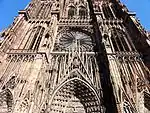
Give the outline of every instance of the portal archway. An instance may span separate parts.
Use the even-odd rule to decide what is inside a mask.
[[[56,93],[55,91],[52,97],[53,98],[50,105],[50,109],[48,111],[51,113],[102,113],[102,107],[100,103],[100,100],[98,96],[94,90],[88,83],[83,80],[80,79],[76,77],[77,78],[73,78],[65,82],[59,87],[58,86]]]
[[[0,93],[0,113],[11,113],[13,105],[13,96],[10,90],[8,89],[4,90],[3,89]]]

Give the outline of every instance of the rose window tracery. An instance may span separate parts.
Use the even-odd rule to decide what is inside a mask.
[[[63,33],[59,36],[56,44],[55,45],[55,49],[53,50],[58,50],[57,48],[61,49],[61,51],[77,50],[78,51],[91,51],[93,50],[93,46],[92,42],[91,37],[83,33],[76,31],[78,32],[67,32]]]

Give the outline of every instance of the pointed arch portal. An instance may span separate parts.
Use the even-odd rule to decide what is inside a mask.
[[[79,79],[81,78],[76,77],[71,79],[70,79],[60,85],[55,91],[52,96],[52,99],[50,105],[50,110],[49,108],[48,112],[53,113],[102,113],[102,107],[100,103],[100,100],[95,90],[91,87],[90,83],[89,85],[86,81]]]
[[[4,90],[3,89],[0,93],[0,113],[11,113],[13,104],[13,96],[10,90],[8,89]]]

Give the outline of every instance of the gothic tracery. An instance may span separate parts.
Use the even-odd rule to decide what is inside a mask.
[[[0,41],[0,113],[80,113],[107,113],[110,111],[113,113],[149,113],[150,109],[149,105],[150,95],[149,79],[150,74],[149,67],[149,51],[148,38],[144,30],[140,26],[133,14],[130,14],[125,6],[118,1],[92,0],[92,4],[85,0],[32,0],[24,10],[19,11],[19,16],[15,19],[13,24],[1,34]],[[102,58],[107,61],[103,64],[108,64],[108,72],[104,72],[107,67],[106,65],[101,65]],[[93,29],[96,27],[92,24],[96,21],[99,29]],[[95,31],[100,31],[100,37]],[[93,3],[93,10],[89,8]],[[109,105],[112,100],[114,104]],[[103,56],[104,51],[107,53]],[[97,19],[93,19],[94,15]],[[96,38],[97,36],[100,40]]]

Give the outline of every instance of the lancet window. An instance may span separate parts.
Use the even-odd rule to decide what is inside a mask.
[[[34,50],[38,50],[38,49],[40,45],[41,40],[44,33],[45,29],[44,27],[39,26],[35,28],[34,28],[31,32],[27,41],[26,46],[25,44],[25,49]]]
[[[72,6],[70,6],[68,10],[68,16],[69,18],[73,18],[73,17],[76,13],[76,8]]]
[[[85,18],[87,14],[86,8],[82,6],[80,7],[79,8],[79,14],[80,18]]]
[[[111,8],[115,16],[120,19],[121,17],[120,13],[119,15],[119,10],[117,8],[115,4],[111,4],[110,8]]]
[[[45,38],[43,43],[43,47],[44,47],[48,46],[48,42],[49,38],[50,37],[48,33],[45,35]]]
[[[44,6],[44,4],[41,4],[39,8],[37,10],[36,14],[36,18],[40,18],[41,12],[43,10]]]
[[[103,12],[106,19],[113,19],[114,17],[112,12],[108,4],[103,4],[102,7]]]
[[[41,4],[40,8],[39,6],[37,13],[36,11],[36,18],[45,18],[49,17],[50,9],[51,11],[52,4],[43,4],[45,3]]]
[[[114,50],[117,51],[132,51],[133,50],[134,51],[135,50],[128,38],[126,34],[122,31],[114,28],[114,29],[111,30],[111,41],[113,45]]]

